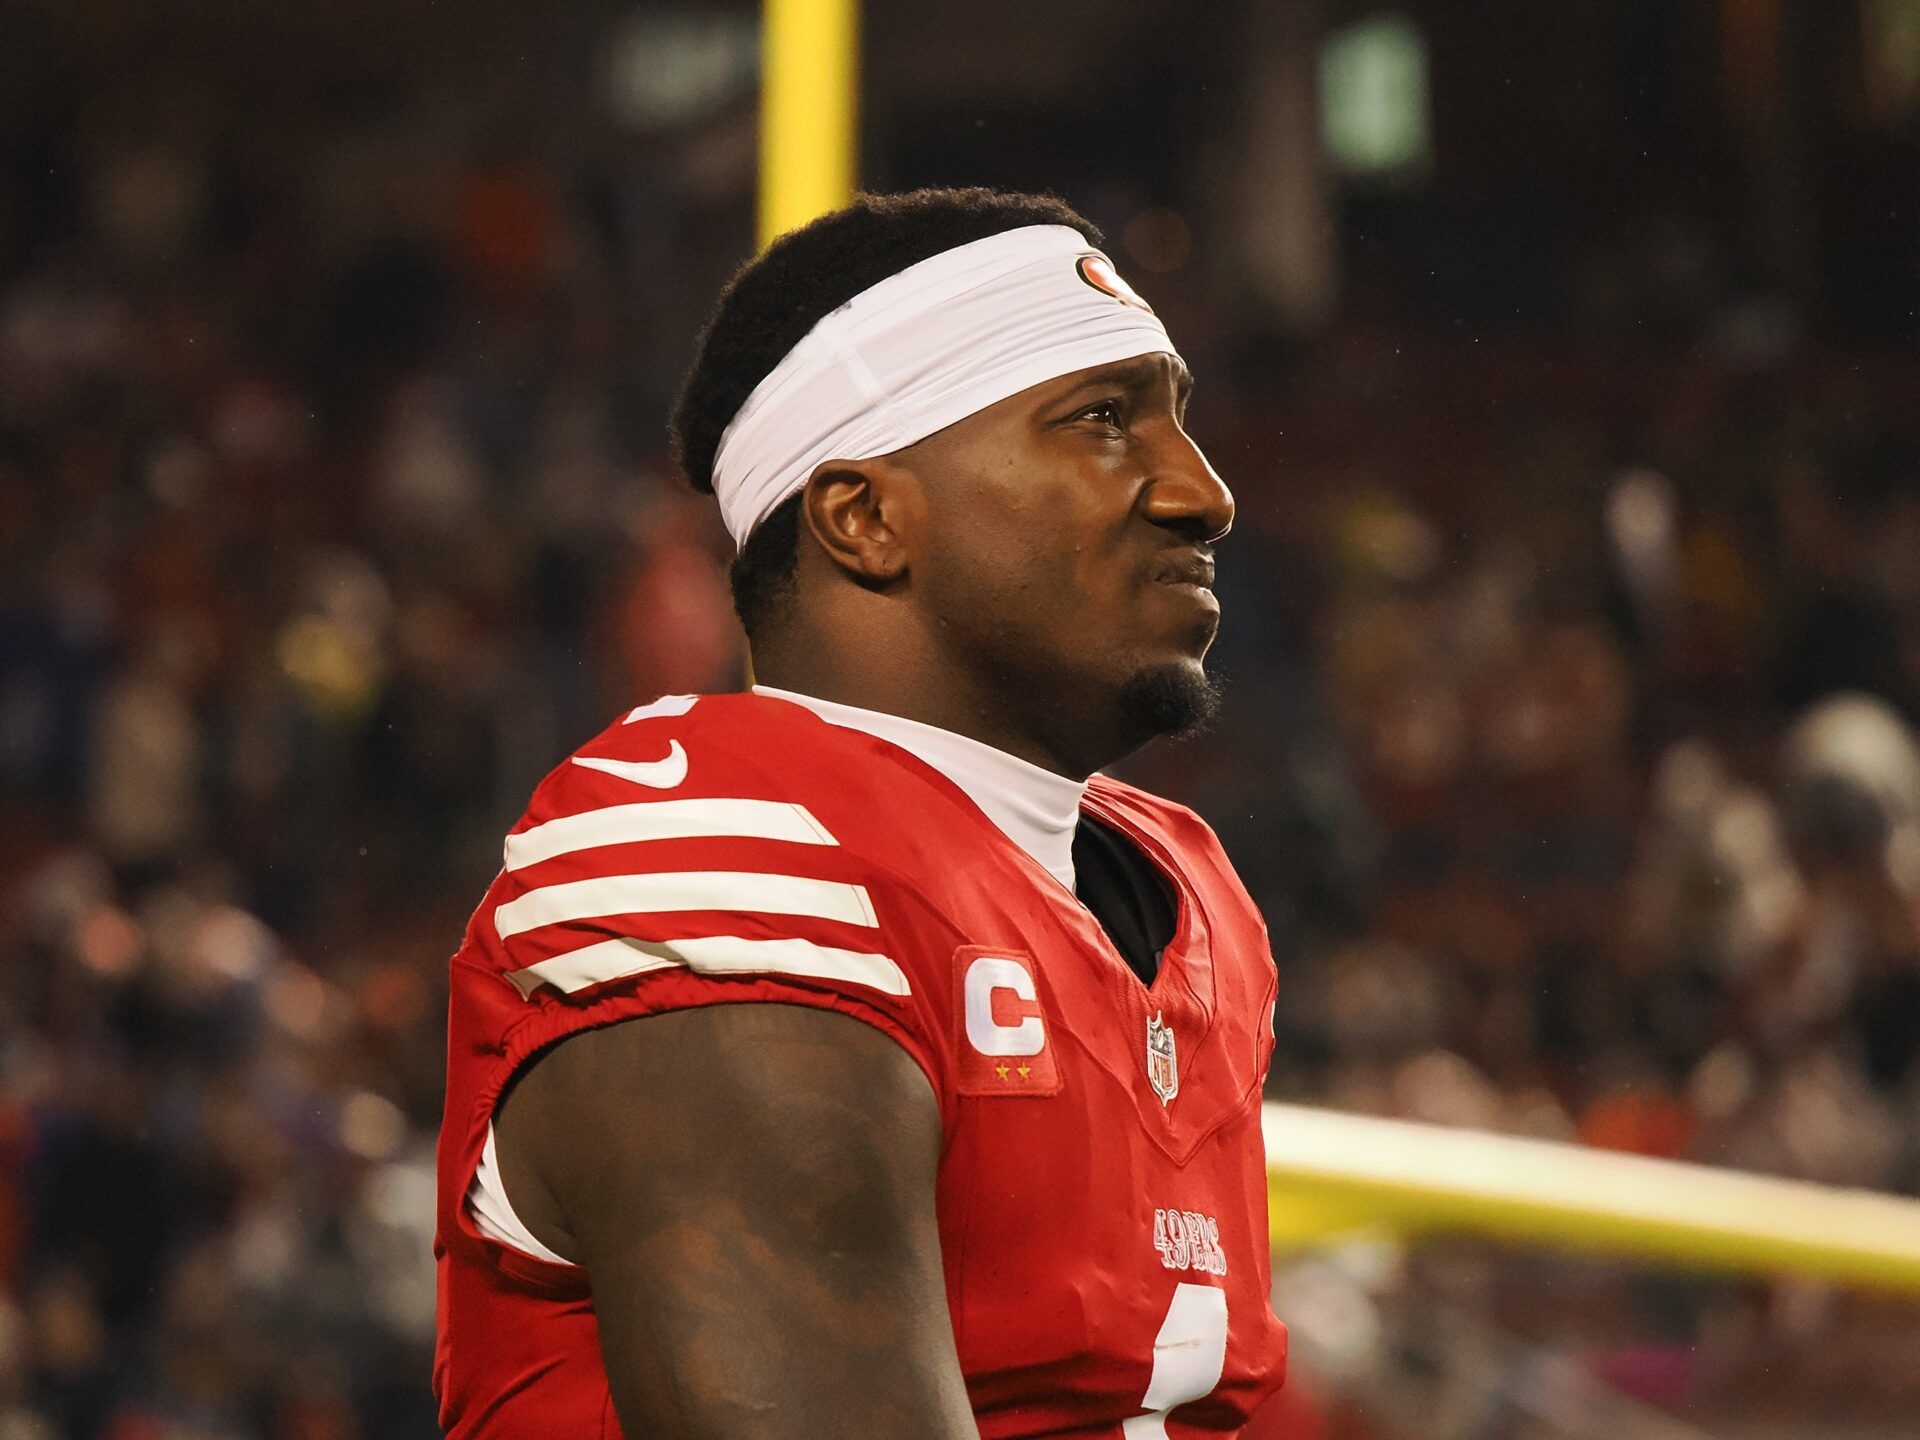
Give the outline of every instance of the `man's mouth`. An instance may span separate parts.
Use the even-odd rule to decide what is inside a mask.
[[[1215,579],[1215,563],[1211,552],[1184,550],[1166,556],[1154,572],[1154,579],[1160,583],[1210,589]]]
[[[1215,563],[1210,549],[1182,548],[1162,557],[1152,572],[1154,583],[1165,586],[1183,599],[1197,613],[1204,616],[1209,637],[1218,623],[1221,610],[1219,602],[1211,587],[1215,577]]]

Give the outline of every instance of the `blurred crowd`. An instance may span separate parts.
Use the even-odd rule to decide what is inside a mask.
[[[742,666],[710,504],[669,477],[662,421],[696,322],[725,269],[678,289],[634,280],[592,193],[575,195],[511,148],[446,168],[444,146],[380,148],[353,134],[283,135],[269,154],[112,127],[65,135],[39,166],[17,154],[0,190],[0,1166],[0,1438],[365,1440],[436,1433],[427,1385],[433,1324],[432,1153],[443,1076],[445,963],[498,861],[499,841],[540,775],[634,695],[733,688]],[[675,243],[724,267],[690,210]],[[672,350],[651,348],[654,324],[675,324]]]
[[[430,1434],[432,1156],[444,1043],[444,966],[531,784],[621,707],[661,693],[734,688],[742,675],[717,520],[671,473],[663,419],[702,310],[750,239],[744,203],[700,200],[658,176],[565,173],[505,138],[220,142],[121,123],[10,151],[0,211],[0,1440],[381,1440]],[[1140,275],[1202,376],[1193,425],[1242,505],[1222,560],[1224,713],[1211,734],[1129,767],[1213,819],[1271,919],[1282,976],[1274,1095],[1856,1185],[1920,1190],[1920,467],[1913,364],[1836,352],[1730,317],[1685,344],[1428,335],[1359,315],[1309,344],[1230,326],[1195,281]],[[1709,1331],[1790,1371],[1802,1341],[1839,1356],[1859,1314],[1831,1295],[1733,1288],[1655,1297],[1663,1335],[1691,1354]],[[1915,1399],[1911,1367],[1885,1363],[1869,1332],[1839,1396]]]
[[[1752,371],[1713,353],[1612,363],[1535,352],[1478,356],[1350,335],[1307,360],[1282,405],[1286,430],[1261,454],[1273,475],[1241,507],[1247,607],[1274,631],[1223,640],[1233,704],[1218,746],[1193,756],[1195,793],[1229,832],[1286,939],[1278,1090],[1350,1108],[1479,1125],[1853,1185],[1920,1189],[1920,756],[1909,720],[1920,689],[1920,446],[1902,402],[1914,372],[1806,353]],[[1266,772],[1269,809],[1236,814],[1232,776]]]
[[[1351,331],[1302,360],[1270,422],[1215,456],[1260,477],[1244,488],[1222,652],[1230,699],[1216,741],[1153,762],[1220,827],[1274,926],[1282,976],[1272,1094],[1311,1103],[1913,1194],[1920,1190],[1920,750],[1912,725],[1920,664],[1920,455],[1910,408],[1915,369],[1800,347],[1757,366],[1737,350],[1620,358],[1509,344],[1487,353]],[[1905,1359],[1920,1342],[1920,1311],[1810,1285],[1636,1282],[1621,1268],[1454,1251],[1411,1258],[1374,1299],[1421,1316],[1413,1295],[1537,1340],[1491,1389],[1485,1429],[1415,1426],[1420,1435],[1564,1432],[1502,1428],[1498,1391],[1540,1381],[1530,1356],[1574,1350],[1614,1387],[1732,1425],[1855,1421],[1906,1434],[1920,1389]],[[1304,1359],[1355,1368],[1314,1336],[1352,1334],[1345,1303],[1298,1314]]]

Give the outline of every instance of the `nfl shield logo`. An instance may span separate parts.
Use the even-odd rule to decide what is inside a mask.
[[[1147,1072],[1152,1088],[1165,1107],[1178,1092],[1178,1076],[1174,1033],[1170,1026],[1163,1023],[1161,1013],[1156,1013],[1147,1024]]]

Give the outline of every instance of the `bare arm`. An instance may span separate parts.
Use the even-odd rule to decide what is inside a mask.
[[[503,1179],[529,1229],[588,1270],[614,1404],[626,1435],[654,1440],[977,1440],[951,1332],[933,1207],[942,1133],[936,1100],[917,1065],[887,1037],[850,1017],[793,1006],[741,1003],[632,1020],[570,1038],[532,1065],[496,1118]]]

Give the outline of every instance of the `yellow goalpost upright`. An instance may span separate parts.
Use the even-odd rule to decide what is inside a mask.
[[[762,248],[779,235],[848,202],[855,187],[859,0],[764,0],[761,43],[762,76],[758,202],[758,241]]]

